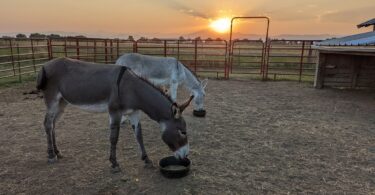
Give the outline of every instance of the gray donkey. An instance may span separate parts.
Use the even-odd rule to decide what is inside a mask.
[[[188,155],[189,149],[187,134],[186,123],[181,115],[183,111],[190,103],[193,98],[193,96],[180,106],[175,103],[157,88],[144,79],[137,76],[129,69],[123,66],[99,64],[84,62],[67,58],[59,58],[50,61],[43,65],[39,73],[37,81],[37,89],[42,90],[47,108],[45,116],[44,125],[47,136],[48,150],[48,162],[52,163],[62,156],[56,146],[55,129],[55,124],[59,116],[61,116],[66,105],[71,104],[85,110],[97,112],[108,112],[110,119],[110,159],[112,172],[116,172],[121,171],[116,159],[116,145],[118,140],[121,118],[124,114],[129,116],[133,130],[134,129],[137,141],[141,151],[141,158],[147,164],[151,163],[144,148],[141,125],[139,121],[139,113],[142,111],[159,124],[161,128],[162,139],[175,154],[179,158],[184,158]]]

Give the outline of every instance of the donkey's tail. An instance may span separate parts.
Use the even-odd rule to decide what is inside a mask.
[[[43,66],[39,72],[37,79],[37,87],[36,85],[37,90],[42,90],[46,87],[47,81],[46,72],[44,68]]]

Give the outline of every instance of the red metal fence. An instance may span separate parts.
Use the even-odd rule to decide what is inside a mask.
[[[267,46],[263,41],[233,41],[231,50],[226,41],[206,40],[140,40],[136,41],[115,39],[77,38],[55,38],[51,39],[0,39],[0,79],[15,79],[22,80],[22,75],[29,74],[35,74],[43,63],[53,58],[60,57],[68,57],[88,61],[102,63],[114,63],[118,57],[125,53],[134,52],[156,56],[175,57],[199,75],[207,77],[228,78],[239,78],[284,79],[295,80],[299,81],[312,79],[315,73],[315,68],[316,52],[310,47],[315,41],[282,40],[284,41],[269,41]]]

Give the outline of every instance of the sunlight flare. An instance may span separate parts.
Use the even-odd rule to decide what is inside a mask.
[[[219,33],[224,33],[229,31],[230,29],[231,22],[229,18],[220,18],[216,20],[215,20],[210,23],[210,27],[215,31]]]

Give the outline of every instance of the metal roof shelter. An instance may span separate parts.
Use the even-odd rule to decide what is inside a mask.
[[[316,88],[321,88],[325,86],[349,88],[366,87],[375,88],[375,31],[371,32],[361,33],[340,38],[327,40],[317,43],[313,48],[318,50],[319,54],[319,58],[317,65],[314,84]],[[375,18],[361,24],[357,25],[358,28],[374,25],[375,28]]]
[[[372,19],[363,23],[357,25],[358,28],[367,27],[373,25],[373,31],[375,31],[375,18]]]
[[[315,45],[320,46],[356,46],[371,45],[375,45],[375,31],[371,32],[369,32],[358,34],[347,36],[345,37],[332,39],[320,42]]]

